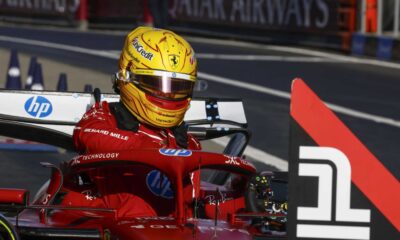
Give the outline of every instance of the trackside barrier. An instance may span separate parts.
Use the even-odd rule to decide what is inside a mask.
[[[171,0],[169,6],[169,18],[170,28],[176,31],[186,32],[208,36],[226,37],[249,41],[278,44],[302,45],[350,51],[351,35],[355,27],[356,7],[355,0],[292,0],[288,1],[276,0],[223,0],[209,0],[205,1],[195,0]],[[83,29],[89,26],[93,28],[124,29],[131,29],[138,25],[149,23],[150,17],[146,8],[146,0],[105,0],[99,1],[77,0],[66,0],[62,1],[36,1],[38,6],[33,7],[26,3],[31,1],[0,1],[0,14],[4,13],[8,16],[29,18],[33,21],[42,21],[47,18],[47,24],[57,24],[52,19],[62,19],[67,24]]]
[[[365,41],[365,36],[361,34],[354,34],[352,40],[352,49],[351,51],[352,55],[360,56],[364,55]]]
[[[400,40],[392,37],[386,36],[365,35],[360,33],[355,33],[352,37],[352,46],[351,51],[352,55],[359,56],[373,57],[379,59],[383,60],[400,61]]]
[[[392,52],[394,39],[387,37],[379,37],[378,39],[377,56],[379,59],[388,60],[392,59]]]
[[[231,37],[247,41],[254,41],[278,44],[303,45],[349,51],[351,46],[351,34],[355,29],[356,7],[357,0],[332,0],[310,1],[306,0],[286,1],[275,0],[267,1],[252,0],[242,1],[220,1],[216,0],[204,1],[194,1],[176,0],[170,6],[169,10],[173,29],[218,37]]]

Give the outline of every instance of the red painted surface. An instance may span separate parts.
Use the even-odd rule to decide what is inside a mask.
[[[75,158],[62,166],[64,179],[61,189],[57,194],[57,186],[61,183],[61,179],[57,171],[53,171],[52,182],[35,203],[36,209],[26,209],[19,216],[19,227],[30,227],[88,229],[97,229],[102,233],[106,230],[114,237],[121,239],[135,239],[139,240],[164,239],[167,235],[169,239],[196,239],[203,240],[212,238],[219,239],[252,239],[252,234],[246,229],[250,226],[235,222],[228,222],[228,213],[235,213],[243,208],[243,187],[234,190],[221,187],[220,191],[226,196],[235,196],[225,200],[221,207],[225,219],[220,217],[215,227],[214,214],[207,219],[193,219],[193,203],[190,178],[190,173],[199,169],[212,168],[228,171],[244,177],[247,182],[247,176],[255,172],[255,168],[246,161],[236,157],[231,157],[220,154],[197,151],[192,151],[187,156],[165,155],[158,149],[147,149],[149,150],[123,151],[82,155]],[[164,199],[151,194],[143,179],[151,169],[160,169],[172,183],[175,196],[172,200]],[[82,193],[87,187],[82,179],[77,178],[84,173],[93,181],[89,184],[95,184],[99,190],[105,187],[100,184],[114,186],[106,191],[99,195]],[[118,205],[115,196],[120,197],[119,192],[127,190],[133,191],[128,199],[130,204],[129,211],[123,208],[124,204]],[[21,192],[14,190],[7,190],[5,195],[1,194],[0,201],[7,198],[17,198]],[[207,194],[215,194],[217,197],[220,193],[210,191],[210,185],[199,191],[199,202]],[[142,209],[142,213],[130,214],[133,208],[137,207]],[[50,192],[52,196],[51,206],[45,199]],[[161,215],[158,211],[164,208],[171,210]],[[146,205],[154,210],[147,212],[142,208]],[[124,182],[129,184],[129,189],[120,185]],[[46,221],[41,221],[42,214],[46,215]],[[57,198],[59,194],[63,194],[63,198]],[[43,206],[48,211],[42,211]],[[209,203],[204,200],[205,205]]]
[[[4,189],[0,189],[0,204],[12,204],[25,205],[29,199],[27,199],[27,197],[28,191],[24,189],[8,189],[2,188]]]
[[[291,115],[297,122],[316,143],[321,146],[327,146],[339,149],[346,155],[350,162],[352,171],[351,174],[352,181],[361,191],[382,213],[400,232],[400,183],[385,167],[361,142],[319,98],[301,79],[294,79],[292,86],[292,96]]]

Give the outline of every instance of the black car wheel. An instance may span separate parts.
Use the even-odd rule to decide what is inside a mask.
[[[20,239],[14,227],[4,216],[0,214],[0,240],[20,240]]]

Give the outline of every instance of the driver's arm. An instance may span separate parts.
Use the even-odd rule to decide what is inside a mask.
[[[83,152],[87,153],[94,152],[100,152],[124,150],[136,148],[140,145],[140,140],[137,133],[118,129],[114,118],[110,112],[108,105],[105,101],[100,103],[97,103],[90,109],[86,112],[76,126],[73,133],[73,142],[75,147],[78,152]]]

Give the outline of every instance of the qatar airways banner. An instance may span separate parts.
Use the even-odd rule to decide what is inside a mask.
[[[80,4],[80,0],[0,0],[0,13],[5,14],[13,14],[13,16],[49,16],[74,17],[78,9]]]
[[[279,30],[292,31],[316,31],[323,30],[338,31],[338,11],[339,1],[335,0],[171,0],[170,5],[170,15],[173,20],[180,22],[188,22],[207,23],[217,25],[227,25]]]

